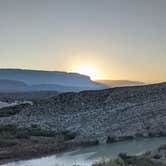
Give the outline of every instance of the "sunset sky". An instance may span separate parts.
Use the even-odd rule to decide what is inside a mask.
[[[94,79],[123,79],[150,82],[159,82],[166,81],[166,0],[0,0],[0,68],[20,68],[33,69],[52,70],[72,72],[78,72],[90,75]]]

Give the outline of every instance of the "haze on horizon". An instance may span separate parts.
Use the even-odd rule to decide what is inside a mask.
[[[88,0],[4,0],[0,0],[0,68],[20,68],[33,69],[52,70],[72,72],[80,72],[89,74],[94,79],[121,79],[134,80],[148,82],[162,82],[166,81],[166,4],[166,0]]]

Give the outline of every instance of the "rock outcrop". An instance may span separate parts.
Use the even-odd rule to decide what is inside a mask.
[[[6,117],[0,117],[0,124],[2,125],[13,124],[19,127],[30,127],[34,125],[46,130],[60,132],[66,131],[77,134],[74,141],[97,140],[101,142],[108,142],[121,140],[129,138],[144,136],[144,137],[151,136],[162,136],[166,135],[166,83],[161,84],[158,84],[145,86],[117,88],[95,91],[85,91],[77,93],[68,93],[60,94],[54,97],[34,102],[32,106],[23,107],[17,114]]]

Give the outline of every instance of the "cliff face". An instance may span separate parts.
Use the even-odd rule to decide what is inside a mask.
[[[98,140],[102,142],[105,141],[120,140],[124,138],[134,137],[141,136],[149,136],[166,135],[166,83],[162,83],[164,84],[148,85],[149,86],[131,87],[115,88],[111,89],[96,91],[85,91],[78,93],[69,93],[59,94],[58,96],[43,100],[35,102],[32,106],[23,107],[18,114],[6,117],[0,117],[0,124],[15,124],[20,127],[29,127],[34,124],[44,129],[51,130],[59,132],[65,131],[74,132],[76,135],[75,141],[90,140]]]

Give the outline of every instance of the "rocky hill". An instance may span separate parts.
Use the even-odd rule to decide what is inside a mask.
[[[85,91],[77,93],[68,93],[60,94],[54,97],[34,102],[32,106],[31,105],[21,106],[13,108],[14,113],[12,113],[12,109],[8,110],[11,115],[7,113],[7,116],[0,117],[0,125],[5,125],[10,124],[26,128],[33,126],[36,126],[45,130],[60,132],[66,132],[74,133],[75,137],[74,141],[97,140],[101,142],[112,142],[135,137],[161,136],[166,135],[166,83],[159,84],[133,87],[116,88],[94,91]],[[0,109],[0,114],[8,109],[6,109]]]

